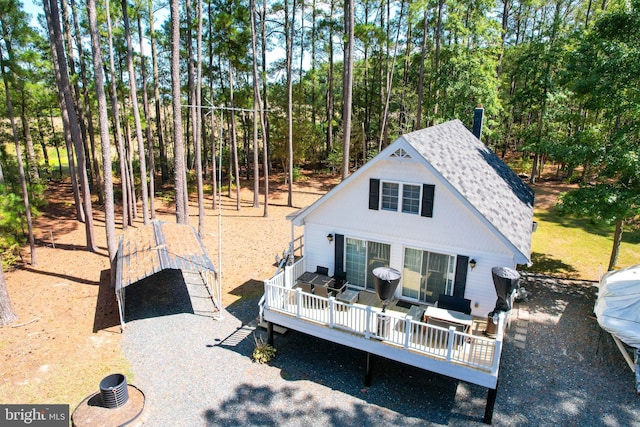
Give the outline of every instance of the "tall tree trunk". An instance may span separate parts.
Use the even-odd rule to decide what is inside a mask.
[[[67,46],[66,54],[66,58],[72,92],[72,96],[80,129],[82,140],[85,159],[87,165],[87,169],[90,188],[94,188],[94,181],[93,170],[90,163],[91,158],[89,148],[87,131],[81,99],[77,73],[75,67],[75,62],[70,17],[68,11],[68,5],[66,0],[60,0],[61,6],[60,11],[62,15],[62,29],[64,40]]]
[[[10,83],[5,70],[4,57],[0,48],[0,69],[5,89],[5,96],[7,111],[11,125],[12,132],[16,153],[16,157],[22,190],[24,207],[28,230],[28,238],[30,246],[31,261],[31,265],[37,265],[31,213],[27,184],[22,160],[22,156],[17,127],[14,116],[11,96],[10,91]],[[0,263],[0,270],[2,268]]]
[[[422,110],[424,90],[424,79],[425,63],[427,55],[428,26],[428,7],[424,6],[423,29],[423,34],[421,48],[421,61],[419,69],[418,88],[418,94],[416,116],[416,121],[415,130],[418,130],[422,128]]]
[[[126,111],[126,106],[123,99],[122,117],[121,117],[124,128],[124,151],[126,156],[127,178],[127,187],[129,194],[128,198],[129,202],[129,213],[130,225],[133,225],[133,221],[138,219],[138,211],[136,190],[135,185],[133,161],[133,150],[131,138],[131,130],[130,125]]]
[[[150,41],[152,53],[153,75],[155,114],[156,129],[158,140],[158,145],[160,162],[161,182],[164,186],[168,181],[168,167],[165,144],[163,134],[163,129],[161,117],[161,101],[159,91],[159,76],[157,58],[157,50],[154,26],[154,21],[153,4],[152,0],[148,0],[149,25]]]
[[[502,17],[501,24],[502,22],[501,31],[501,42],[499,54],[498,59],[498,64],[496,74],[499,80],[502,73],[502,68],[505,46],[507,36],[509,27],[508,26],[508,21],[511,4],[511,0],[503,0],[503,6]]]
[[[234,76],[232,63],[229,60],[230,97],[230,105],[231,109],[230,113],[231,143],[232,144],[231,153],[233,161],[233,170],[236,189],[236,209],[241,211],[240,181],[240,175],[238,155],[237,138],[236,129],[235,112],[234,89]],[[230,171],[232,170],[230,166]]]
[[[267,147],[270,140],[269,122],[268,117],[269,118],[267,76],[267,62],[266,58],[267,46],[267,33],[266,26],[267,0],[263,0],[263,6],[261,22],[261,44],[262,66],[262,93],[264,94],[262,106],[262,115],[265,126],[265,135],[264,139],[265,147]],[[264,154],[266,157],[266,164],[271,165],[268,153],[270,153],[270,149],[265,148]],[[265,208],[266,210],[266,203]]]
[[[15,321],[18,317],[13,310],[8,292],[4,274],[2,266],[2,258],[0,254],[0,326],[8,325]]]
[[[29,125],[29,121],[26,110],[26,100],[24,87],[20,89],[22,97],[21,108],[21,120],[23,129],[23,133],[25,141],[25,145],[28,163],[27,167],[29,179],[30,182],[35,182],[39,181],[39,176],[37,159],[35,153],[34,147]]]
[[[184,146],[182,132],[181,102],[180,93],[181,86],[180,77],[180,29],[179,6],[179,0],[171,0],[170,5],[172,29],[171,46],[171,66],[173,118],[174,124],[173,128],[174,144],[174,165],[176,204],[176,218],[177,222],[186,224],[188,222],[185,190],[186,174],[184,156]]]
[[[186,133],[186,139],[185,144],[187,159],[186,169],[189,170],[193,167],[190,146],[191,141],[193,138],[195,123],[195,118],[194,99],[195,95],[194,76],[193,51],[192,42],[192,29],[191,0],[186,0],[185,4],[186,20],[186,34],[187,63],[188,95],[187,102],[190,114],[187,114]]]
[[[378,145],[378,153],[382,150],[383,143],[388,143],[388,121],[389,107],[393,82],[393,77],[395,69],[400,30],[404,11],[404,2],[402,0],[399,19],[396,36],[394,44],[394,49],[392,63],[387,75],[386,99],[385,101],[381,132]]]
[[[430,124],[434,124],[439,112],[440,84],[441,41],[442,35],[442,13],[444,4],[444,0],[438,0],[437,19],[435,33],[435,51],[434,68],[435,90],[433,102],[433,118]]]
[[[412,20],[411,9],[409,8],[407,23],[406,41],[403,74],[401,89],[400,111],[399,120],[399,128],[400,134],[404,134],[406,130],[408,121],[407,108],[407,93],[409,85],[409,72],[411,65],[411,56],[412,46],[411,42],[412,38]]]
[[[349,174],[350,155],[349,157],[351,125],[352,103],[353,77],[353,59],[354,37],[354,0],[345,0],[344,5],[344,13],[345,33],[348,35],[345,41],[344,54],[343,97],[343,154],[342,177],[343,180],[347,178]]]
[[[50,105],[49,112],[49,117],[51,125],[51,129],[52,137],[57,156],[58,167],[60,180],[62,181],[63,177],[62,163],[60,154],[59,145],[59,141],[56,132],[53,120],[53,110]],[[77,196],[77,185],[76,188],[73,192],[76,208],[76,212],[77,220],[80,221],[79,199]],[[71,171],[72,162],[68,165]],[[72,177],[72,185],[75,181]],[[72,176],[75,177],[75,174]]]
[[[616,223],[613,242],[612,250],[608,267],[608,271],[612,271],[615,267],[617,265],[620,248],[621,243],[623,234],[623,220],[617,220]]]
[[[317,93],[317,75],[316,71],[317,65],[316,45],[317,41],[317,15],[316,0],[312,0],[312,15],[311,38],[311,66],[312,82],[311,103],[312,127],[315,131],[316,127],[317,117],[316,105],[317,103],[316,99]]]
[[[215,119],[216,110],[211,110],[211,152],[212,168],[211,172],[212,180],[212,208],[216,209],[218,205],[218,171],[220,170],[216,165],[216,134],[215,130],[216,126]],[[212,70],[214,66],[214,56],[212,39],[213,29],[213,15],[212,0],[208,0],[208,31],[209,35],[208,52],[209,57],[208,62],[209,69]],[[213,97],[214,89],[214,80],[210,75],[209,80],[209,93],[211,97]],[[220,138],[221,140],[222,124],[222,118],[220,119]]]
[[[95,0],[87,0],[87,12],[89,20],[96,94],[98,106],[98,120],[102,151],[102,159],[104,171],[105,230],[109,259],[113,267],[117,251],[117,244],[115,226],[115,217],[113,191],[112,168],[109,132],[109,124],[107,112],[107,103],[104,85],[104,80],[101,43],[98,29]],[[112,273],[112,281],[115,278]]]
[[[202,136],[201,110],[202,98],[202,26],[203,19],[202,12],[202,0],[197,0],[197,50],[196,79],[196,89],[194,102],[196,106],[196,120],[194,126],[194,134],[195,138],[194,143],[197,188],[198,206],[198,231],[201,238],[205,238],[205,232],[204,228],[205,218],[202,165],[202,150],[201,146]]]
[[[330,12],[329,16],[330,18],[328,40],[328,69],[327,82],[326,105],[326,119],[327,123],[326,136],[326,152],[328,156],[333,148],[333,130],[334,108],[334,68],[333,29],[333,19],[335,0],[330,0]]]
[[[87,76],[83,49],[81,41],[81,35],[76,10],[75,0],[70,0],[71,9],[78,53],[80,69],[80,79],[83,85],[83,97],[84,101],[83,105],[87,120],[87,126],[88,138],[90,147],[91,161],[87,166],[92,167],[93,176],[96,186],[96,191],[98,195],[98,204],[104,204],[103,184],[100,169],[100,165],[97,159],[96,147],[94,134],[93,117],[91,106],[91,101],[89,95],[89,85],[87,81]]]
[[[287,87],[287,111],[288,133],[288,172],[288,197],[287,206],[293,207],[292,194],[293,168],[293,115],[292,106],[293,102],[292,85],[292,72],[293,50],[293,41],[295,26],[295,18],[296,0],[293,0],[293,4],[291,10],[291,17],[289,18],[289,11],[288,0],[285,0],[284,4],[285,12],[285,27],[286,47]]]
[[[82,140],[79,130],[78,118],[75,111],[67,67],[64,54],[62,35],[59,19],[58,5],[56,0],[44,0],[45,12],[49,28],[49,33],[53,54],[54,64],[57,64],[56,71],[56,79],[59,89],[60,96],[65,101],[60,104],[63,106],[62,111],[63,123],[70,131],[72,140],[75,146],[78,165],[85,217],[85,226],[87,245],[87,249],[92,252],[96,252],[97,248],[93,232],[93,220],[91,200],[91,195],[89,189],[86,164],[85,159]]]
[[[41,114],[42,112],[39,108],[36,114],[36,122],[38,129],[39,136],[39,140],[43,153],[43,157],[45,162],[46,168],[46,174],[50,174],[50,168],[51,166],[49,156],[45,139],[45,135],[44,130],[42,126],[42,121],[46,121],[46,118]]]
[[[152,123],[150,115],[147,90],[147,80],[145,63],[146,59],[144,48],[144,41],[142,27],[142,22],[140,10],[136,11],[138,26],[140,52],[140,66],[142,82],[143,111],[145,119],[145,132],[147,141],[149,164],[149,204],[150,218],[154,220],[155,216],[154,196],[155,192],[155,173],[154,152],[153,143],[154,141],[151,130],[151,123]]]
[[[129,210],[128,179],[126,155],[124,148],[124,143],[121,129],[120,118],[119,104],[117,96],[117,89],[112,31],[110,15],[110,7],[109,0],[105,0],[105,5],[108,34],[109,56],[109,72],[111,76],[110,83],[111,89],[110,98],[112,110],[112,116],[114,124],[114,131],[118,152],[120,171],[121,187],[122,209],[122,229],[127,230],[130,221]]]
[[[145,150],[138,104],[136,75],[135,75],[133,63],[133,53],[128,13],[127,0],[122,0],[122,7],[125,37],[127,45],[127,64],[129,80],[130,98],[134,120],[139,157],[139,162],[141,185],[142,209],[143,223],[146,225],[149,221],[148,196],[148,185]]]
[[[255,20],[255,0],[250,0],[250,10],[249,10],[251,22],[251,37],[252,55],[253,59],[252,63],[253,95],[253,110],[252,114],[253,122],[253,155],[254,177],[254,188],[253,207],[255,208],[259,207],[259,157],[258,134],[258,111],[260,107],[260,96],[259,89],[257,43]]]

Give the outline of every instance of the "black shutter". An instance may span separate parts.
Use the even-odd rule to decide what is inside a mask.
[[[335,259],[334,274],[340,272],[344,272],[344,235],[339,234],[335,234],[335,240],[334,238],[335,246]]]
[[[453,296],[456,297],[464,298],[469,260],[469,256],[458,255],[457,257],[454,284]]]
[[[379,210],[379,200],[380,180],[378,179],[372,178],[370,179],[369,200],[369,209],[375,210]]]
[[[434,193],[435,185],[423,184],[422,206],[421,211],[421,216],[426,217],[433,217]]]

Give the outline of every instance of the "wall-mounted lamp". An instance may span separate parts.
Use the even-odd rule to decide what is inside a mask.
[[[476,266],[477,263],[475,259],[471,259],[469,262],[470,268],[473,270]]]
[[[334,238],[333,233],[332,235],[331,233],[327,235],[327,239],[330,244],[332,242]]]

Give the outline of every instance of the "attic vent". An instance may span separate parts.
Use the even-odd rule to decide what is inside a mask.
[[[391,155],[390,157],[403,158],[411,158],[411,156],[402,148],[400,148],[392,154]]]

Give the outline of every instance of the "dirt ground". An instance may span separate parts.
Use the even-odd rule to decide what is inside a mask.
[[[129,367],[120,352],[120,333],[114,295],[108,288],[108,259],[104,226],[104,213],[94,205],[95,235],[100,250],[96,253],[84,251],[85,237],[84,225],[76,221],[70,185],[66,183],[52,185],[47,196],[49,205],[35,223],[37,265],[24,264],[5,274],[12,305],[19,319],[10,326],[0,328],[0,354],[2,377],[0,384],[0,402],[5,404],[22,403],[68,403],[72,411],[82,399],[98,390],[100,380],[109,373],[120,372],[129,374]],[[306,179],[294,185],[293,208],[287,206],[287,188],[277,176],[270,185],[270,201],[267,218],[263,217],[262,195],[259,208],[253,208],[253,193],[248,187],[241,190],[241,211],[236,210],[235,191],[230,199],[225,192],[221,200],[222,248],[221,264],[218,258],[218,211],[211,208],[211,195],[206,195],[206,214],[204,243],[217,269],[222,272],[223,302],[225,306],[246,295],[253,296],[262,293],[262,281],[275,273],[275,257],[287,248],[292,228],[285,216],[309,205],[339,182],[333,177]],[[175,222],[174,208],[155,198],[157,219]],[[192,196],[190,206],[190,224],[198,229],[197,200]],[[121,234],[121,217],[116,215],[116,233]],[[142,219],[137,219],[134,226],[142,226]],[[30,260],[27,250],[23,259]]]

